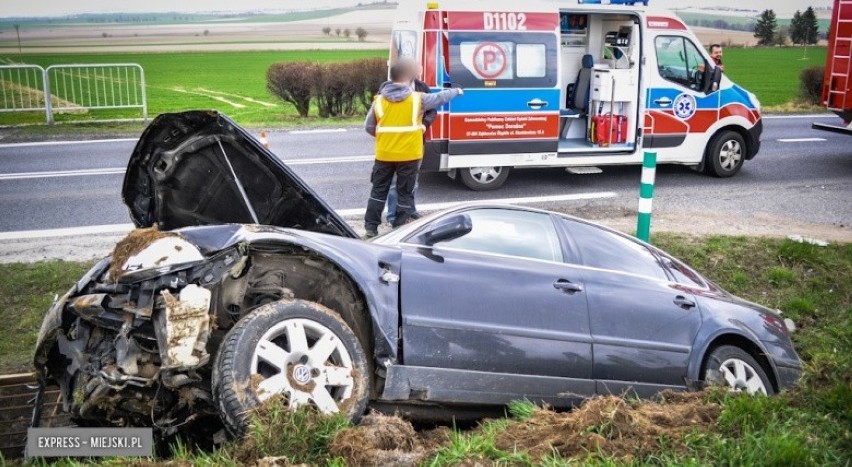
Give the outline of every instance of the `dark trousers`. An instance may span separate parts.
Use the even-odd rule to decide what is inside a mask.
[[[365,228],[369,231],[376,231],[381,222],[381,218],[385,205],[392,180],[396,174],[397,184],[398,202],[393,225],[395,227],[405,224],[414,212],[414,189],[416,184],[420,160],[401,162],[388,162],[376,160],[372,172],[371,178],[372,188],[365,216]]]

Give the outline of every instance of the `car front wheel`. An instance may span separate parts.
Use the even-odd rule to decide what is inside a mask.
[[[716,348],[708,355],[705,367],[705,381],[716,380],[724,386],[735,392],[745,392],[752,395],[758,394],[771,395],[775,392],[771,383],[763,368],[750,354],[735,346],[724,345]]]
[[[284,300],[263,305],[242,318],[227,334],[216,358],[213,375],[213,390],[219,412],[230,434],[237,437],[244,435],[249,424],[252,409],[276,395],[281,395],[289,408],[294,409],[301,406],[311,406],[324,413],[344,412],[350,419],[356,419],[365,412],[368,396],[369,377],[367,361],[361,345],[349,327],[335,312],[316,303],[299,300]]]

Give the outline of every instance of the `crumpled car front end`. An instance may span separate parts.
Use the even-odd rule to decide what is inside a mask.
[[[44,320],[39,336],[34,361],[40,380],[55,380],[60,386],[65,408],[78,424],[103,426],[150,426],[158,428],[166,436],[175,433],[179,426],[196,421],[202,436],[210,440],[210,430],[219,428],[218,418],[210,391],[210,357],[215,345],[210,341],[221,337],[212,305],[226,276],[237,277],[242,273],[247,257],[238,245],[209,256],[203,255],[197,247],[177,234],[159,232],[154,229],[138,229],[117,245],[112,257],[98,263],[52,306]]]

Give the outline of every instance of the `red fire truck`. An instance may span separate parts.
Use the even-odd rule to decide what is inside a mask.
[[[840,116],[843,121],[843,125],[830,125],[818,123],[813,124],[813,128],[831,131],[852,134],[852,0],[835,0],[832,14],[822,95],[822,105]]]

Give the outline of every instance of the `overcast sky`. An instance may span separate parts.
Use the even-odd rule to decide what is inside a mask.
[[[359,0],[185,0],[180,1],[168,0],[0,0],[0,17],[19,16],[46,16],[69,15],[83,13],[122,12],[160,12],[227,11],[301,9],[309,7],[319,8],[355,5]],[[746,8],[760,10],[771,8],[783,15],[811,4],[815,6],[827,6],[832,3],[828,0],[650,0],[652,6],[675,8],[718,5],[727,7]],[[567,5],[575,2],[566,0],[561,3]],[[421,1],[425,4],[427,0],[400,0],[404,1]],[[360,0],[366,3],[372,0]]]

